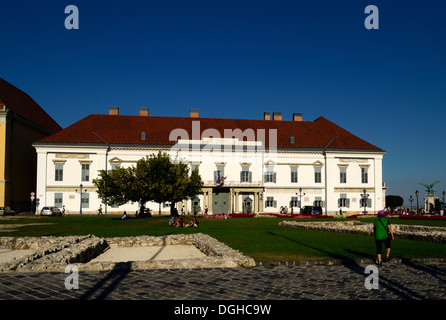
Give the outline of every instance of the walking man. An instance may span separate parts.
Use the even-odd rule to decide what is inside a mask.
[[[387,212],[381,209],[378,213],[377,218],[374,222],[374,235],[376,246],[376,251],[377,257],[376,264],[381,266],[383,261],[382,258],[382,244],[384,243],[386,247],[386,254],[384,262],[388,262],[390,259],[391,244],[391,240],[394,240],[394,236],[389,220],[385,217],[387,216]]]

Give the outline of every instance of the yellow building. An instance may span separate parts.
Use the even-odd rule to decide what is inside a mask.
[[[8,82],[0,78],[0,209],[9,208],[17,212],[22,212],[30,211],[31,202],[30,198],[31,192],[35,192],[36,187],[37,161],[36,150],[32,147],[32,143],[61,130],[62,129],[31,97]]]

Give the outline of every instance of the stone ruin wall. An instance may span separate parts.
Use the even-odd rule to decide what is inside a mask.
[[[64,272],[66,267],[70,265],[77,267],[79,271],[141,270],[157,268],[166,269],[189,268],[210,268],[243,267],[255,266],[255,261],[250,258],[207,235],[199,233],[187,235],[170,235],[158,237],[150,236],[125,237],[113,238],[99,238],[91,235],[83,236],[55,237],[42,237],[38,238],[30,237],[17,238],[13,237],[0,237],[0,248],[15,250],[36,250],[31,254],[0,265],[0,272]],[[207,256],[202,258],[120,262],[89,262],[102,253],[108,248],[120,247],[167,246],[170,245],[193,245]]]

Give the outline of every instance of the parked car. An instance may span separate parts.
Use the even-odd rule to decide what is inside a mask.
[[[43,207],[40,214],[43,216],[62,216],[62,213],[60,209],[56,207]]]
[[[301,214],[307,214],[318,215],[322,215],[322,207],[318,206],[304,206],[302,209]]]

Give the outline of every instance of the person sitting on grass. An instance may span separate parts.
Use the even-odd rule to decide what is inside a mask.
[[[193,217],[191,221],[189,223],[187,227],[198,227],[199,223],[197,219],[195,218],[197,217]]]
[[[181,216],[180,220],[179,218],[178,227],[185,227],[185,223],[183,218]]]
[[[177,226],[179,225],[177,219],[178,221],[177,217],[172,217],[169,221],[169,226],[175,227],[179,227]]]

